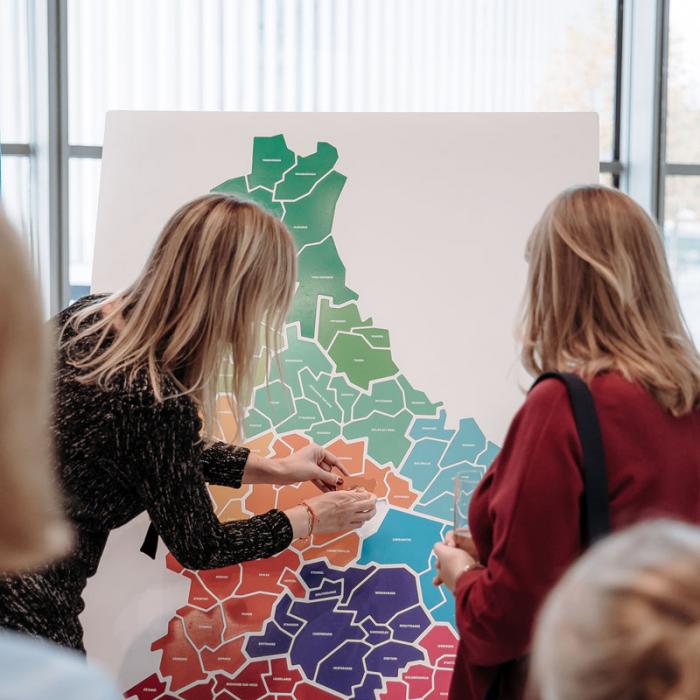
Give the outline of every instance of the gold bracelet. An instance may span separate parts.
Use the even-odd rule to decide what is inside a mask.
[[[481,562],[475,561],[470,564],[467,564],[464,568],[461,573],[463,574],[474,570],[486,568],[480,563]]]

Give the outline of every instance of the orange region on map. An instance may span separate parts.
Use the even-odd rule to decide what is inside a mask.
[[[346,470],[352,475],[358,474],[362,472],[365,452],[365,445],[364,441],[357,441],[349,443],[341,439],[338,439],[326,447],[327,450],[337,457]]]
[[[409,482],[405,479],[390,471],[386,478],[389,489],[389,493],[387,499],[390,505],[392,505],[407,509],[411,506],[416,499],[418,495],[410,489]]]
[[[272,446],[273,453],[273,457],[277,459],[282,458],[289,456],[292,452],[292,448],[280,439],[278,439]]]
[[[246,511],[243,506],[243,497],[240,498],[230,499],[220,511],[218,514],[220,521],[225,523],[248,518],[251,514]],[[249,490],[249,487],[242,491],[245,493]]]
[[[204,650],[201,653],[202,663],[206,671],[219,671],[222,669],[236,669],[242,666],[247,660],[242,650],[244,641],[244,637],[239,637],[222,645],[214,651]]]
[[[217,606],[208,611],[203,611],[190,607],[182,608],[176,612],[182,618],[188,636],[195,648],[200,649],[207,647],[213,650],[222,644],[223,621],[221,608]]]
[[[370,460],[365,458],[364,463],[364,468],[358,475],[347,478],[343,488],[351,488],[362,487],[369,491],[379,498],[384,498],[387,494],[387,487],[385,482],[386,476],[390,472],[390,467],[380,467]]]
[[[297,451],[310,444],[310,440],[304,437],[297,434],[291,434],[280,437],[293,451]]]
[[[247,485],[239,489],[235,489],[231,487],[209,484],[208,489],[211,497],[214,503],[214,509],[217,516],[223,523],[233,519],[240,519],[244,514],[242,507],[242,501],[251,489],[251,486]]]
[[[224,615],[226,625],[224,639],[229,640],[241,634],[260,631],[270,615],[277,598],[274,594],[261,593],[243,597],[230,598],[223,603]]]
[[[163,650],[160,665],[160,672],[163,677],[171,676],[170,689],[176,691],[181,688],[205,677],[197,651],[193,648],[186,636],[181,619],[176,617],[170,620],[167,634],[153,643],[151,647],[152,651]]]
[[[299,504],[304,500],[320,495],[319,489],[312,482],[305,482],[299,485],[294,485],[282,487],[278,493],[277,507],[281,510],[285,510]]]
[[[259,484],[254,486],[246,498],[243,505],[246,512],[257,515],[262,514],[272,509],[277,507],[278,490],[274,486],[265,484]]]
[[[228,402],[225,395],[218,395],[216,405],[216,417],[218,424],[218,430],[215,432],[214,437],[229,442],[234,442],[236,438],[237,425]]]
[[[288,549],[275,556],[265,559],[260,559],[247,562],[245,567],[242,567],[242,582],[235,594],[240,595],[246,595],[251,593],[264,592],[279,594],[284,591],[278,582],[284,570],[289,569],[294,570],[298,568],[300,562],[299,557],[294,551]]]
[[[303,556],[305,560],[315,559],[321,557],[326,557],[331,565],[341,567],[345,566],[357,558],[359,553],[360,539],[357,533],[353,532],[322,546],[306,548],[303,552]]]
[[[274,433],[270,432],[262,435],[250,441],[246,442],[243,446],[249,449],[250,452],[260,457],[267,457],[271,455],[271,445],[274,438]]]

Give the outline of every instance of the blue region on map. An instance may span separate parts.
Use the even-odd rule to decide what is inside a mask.
[[[437,418],[422,418],[416,419],[409,434],[412,439],[417,440],[424,438],[432,438],[441,440],[450,441],[455,433],[455,431],[450,429],[445,429],[446,417],[446,412],[442,409],[438,414]]]
[[[405,459],[400,469],[402,475],[410,479],[414,489],[422,492],[434,478],[439,469],[439,462],[448,445],[447,441],[424,438],[416,443]]]
[[[252,658],[269,656],[288,653],[292,641],[292,637],[281,629],[275,621],[269,621],[266,626],[263,635],[249,638],[246,647],[246,651]]]
[[[441,466],[451,466],[461,462],[467,462],[474,463],[481,452],[485,449],[486,445],[485,437],[477,425],[473,418],[469,418],[460,420],[459,427],[440,463]]]
[[[424,491],[415,507],[416,511],[449,521],[453,521],[454,509],[454,482],[456,476],[467,475],[467,483],[471,485],[472,492],[476,487],[484,474],[484,468],[467,463],[462,463],[441,470],[436,474],[428,487]]]

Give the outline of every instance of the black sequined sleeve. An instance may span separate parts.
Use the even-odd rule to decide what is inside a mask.
[[[200,461],[205,481],[216,485],[227,486],[234,488],[240,488],[242,481],[244,469],[250,452],[247,448],[236,446],[221,442],[215,442],[201,452]]]
[[[214,514],[205,482],[205,470],[212,476],[218,474],[228,480],[227,459],[223,459],[219,447],[213,460],[211,454],[203,459],[195,427],[188,419],[183,405],[176,399],[159,404],[135,405],[133,401],[119,411],[117,430],[123,451],[135,472],[134,485],[158,533],[177,560],[186,568],[203,569],[223,567],[254,559],[269,557],[287,548],[292,540],[292,527],[286,515],[277,510],[245,520],[220,523]],[[238,483],[243,470],[241,466],[231,470],[231,484]],[[238,463],[242,461],[240,456],[232,459]]]

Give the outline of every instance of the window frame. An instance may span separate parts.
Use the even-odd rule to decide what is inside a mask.
[[[611,173],[613,185],[635,196],[658,220],[663,220],[663,188],[665,175],[700,174],[700,166],[665,162],[663,145],[665,124],[665,75],[668,35],[668,0],[655,0],[651,3],[636,3],[631,0],[617,0],[615,63],[614,67],[613,144],[612,159],[600,162],[600,173]],[[71,159],[102,159],[102,146],[70,144],[68,136],[68,0],[46,0],[33,5],[31,20],[35,61],[29,76],[33,83],[34,109],[46,108],[47,122],[32,134],[33,143],[2,143],[3,152],[9,155],[24,155],[42,164],[38,186],[41,193],[40,206],[46,210],[39,223],[50,231],[48,269],[40,271],[48,280],[47,306],[53,314],[70,300],[69,269],[69,163]],[[640,104],[640,100],[653,112],[652,127],[646,127],[642,139],[632,134],[629,103]],[[653,44],[653,76],[640,76],[635,62],[640,59],[634,52],[643,26],[647,45]],[[653,144],[651,163],[646,164],[642,173],[633,165],[636,147],[632,143],[636,138],[639,143]],[[41,212],[32,212],[39,218]]]

